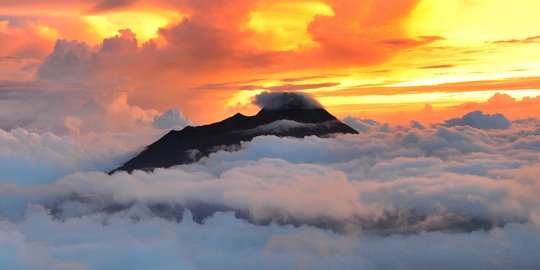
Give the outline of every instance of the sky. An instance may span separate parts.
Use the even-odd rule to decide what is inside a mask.
[[[279,1],[267,0],[0,0],[0,269],[384,269],[538,269],[540,262],[540,39],[539,1],[527,0],[362,0]],[[242,144],[234,151],[219,150],[195,163],[143,172],[107,174],[173,129],[216,122],[240,112],[252,116],[264,105],[264,98],[283,92],[301,93],[314,107],[322,106],[359,133],[320,137],[290,138],[263,135]],[[303,124],[277,121],[280,129]]]
[[[466,0],[447,1],[427,0],[386,1],[273,1],[251,0],[219,1],[118,0],[86,1],[22,1],[0,1],[0,78],[6,91],[16,87],[45,89],[36,85],[48,84],[47,89],[57,91],[90,92],[94,95],[118,93],[126,95],[128,104],[161,112],[175,107],[197,123],[211,123],[237,112],[252,114],[258,109],[249,102],[253,96],[264,91],[301,91],[311,93],[339,117],[351,115],[394,123],[407,122],[412,115],[426,122],[438,121],[468,112],[463,107],[488,107],[491,112],[505,112],[513,119],[539,115],[532,109],[540,94],[538,52],[540,22],[534,13],[539,4],[534,0],[496,1]],[[504,94],[509,104],[492,104],[487,101],[497,93]],[[437,111],[426,118],[425,106]]]

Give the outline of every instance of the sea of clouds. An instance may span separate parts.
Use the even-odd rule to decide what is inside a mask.
[[[359,131],[359,135],[342,135],[326,138],[312,136],[301,139],[262,136],[243,144],[237,152],[219,151],[194,164],[146,172],[106,174],[166,132],[166,127],[180,127],[188,123],[178,111],[172,110],[147,121],[148,128],[138,133],[98,133],[59,135],[21,127],[0,131],[0,259],[3,269],[536,269],[540,264],[540,122],[534,118],[509,122],[503,115],[490,115],[476,112],[438,124],[426,126],[414,121],[409,125],[393,126],[351,117],[344,121]]]

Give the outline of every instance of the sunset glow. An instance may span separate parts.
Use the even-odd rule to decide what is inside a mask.
[[[167,26],[172,23],[178,23],[181,19],[181,15],[178,14],[171,11],[168,12],[162,11],[154,13],[150,13],[143,11],[136,10],[134,11],[125,11],[94,15],[83,16],[84,21],[88,23],[90,33],[102,39],[115,35],[118,29],[131,29],[142,43],[159,37],[158,33],[159,29]]]
[[[235,110],[240,103],[250,112],[250,97],[266,89],[289,89],[314,93],[330,108],[340,106],[340,115],[355,115],[363,105],[393,104],[402,99],[410,109],[421,107],[428,103],[441,108],[471,101],[482,102],[498,91],[520,100],[525,92],[534,97],[540,87],[537,83],[527,83],[540,72],[538,37],[540,25],[536,11],[539,4],[532,0],[504,1],[459,1],[411,0],[387,5],[377,1],[349,5],[342,1],[240,1],[228,4],[171,4],[164,1],[115,3],[115,1],[94,4],[76,1],[68,5],[35,3],[25,1],[0,4],[0,25],[4,57],[14,56],[21,60],[31,57],[44,60],[55,39],[77,39],[99,49],[101,40],[117,35],[119,29],[130,29],[136,36],[139,46],[152,39],[160,49],[151,58],[133,56],[133,61],[144,61],[137,65],[159,67],[160,73],[147,75],[167,84],[147,93],[142,89],[154,79],[143,80],[134,66],[113,68],[122,72],[104,69],[92,72],[127,78],[131,81],[129,88],[136,90],[128,100],[136,105],[162,110],[168,107],[181,107],[187,115],[200,122],[213,121]],[[452,90],[437,85],[492,80],[520,80],[524,82],[520,88],[509,89],[494,87],[490,89],[461,88],[459,95],[445,93]],[[200,115],[195,109],[201,101],[213,95],[205,85],[223,85],[219,92],[211,102],[223,108],[211,115]],[[29,78],[35,70],[15,71],[2,69],[0,78]],[[377,91],[363,91],[366,85],[377,85]],[[408,89],[429,86],[419,92]],[[144,95],[161,93],[148,99]],[[245,81],[257,82],[246,87]],[[343,105],[354,109],[345,111]],[[192,88],[202,89],[193,93]],[[145,105],[143,100],[152,101]]]
[[[256,10],[250,13],[250,18],[246,25],[247,29],[256,31],[253,41],[258,49],[267,50],[297,50],[301,48],[318,46],[316,42],[312,40],[306,29],[308,25],[313,19],[314,16],[333,16],[332,8],[320,2],[295,2],[291,3],[283,2],[264,4]]]
[[[540,269],[540,0],[0,0],[0,270],[102,270],[132,269],[197,270],[259,269],[264,270],[445,270]]]

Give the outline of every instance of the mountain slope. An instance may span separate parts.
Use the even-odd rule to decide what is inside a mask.
[[[270,135],[296,137],[303,137],[312,135],[319,136],[326,136],[336,133],[357,133],[357,131],[340,121],[324,109],[308,106],[302,103],[283,106],[264,108],[255,116],[245,116],[241,114],[237,114],[220,122],[208,125],[195,127],[189,126],[179,131],[171,131],[160,139],[149,146],[140,154],[112,172],[121,171],[131,172],[136,169],[145,170],[152,170],[156,168],[166,168],[176,165],[193,163],[205,156],[222,149],[232,150],[237,149],[242,141],[251,141],[255,136]]]

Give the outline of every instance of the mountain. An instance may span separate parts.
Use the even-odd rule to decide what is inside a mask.
[[[193,163],[205,156],[223,149],[233,151],[239,149],[241,141],[250,141],[255,137],[263,135],[274,135],[282,137],[295,137],[300,138],[313,135],[322,137],[337,133],[347,133],[354,134],[358,132],[342,122],[328,112],[315,100],[307,96],[295,93],[266,93],[270,96],[261,96],[258,104],[263,107],[255,116],[245,116],[239,113],[222,121],[213,124],[195,127],[189,126],[179,131],[173,130],[149,146],[137,156],[111,172],[124,171],[131,172],[138,169],[150,171],[156,168],[165,168],[177,165]]]

